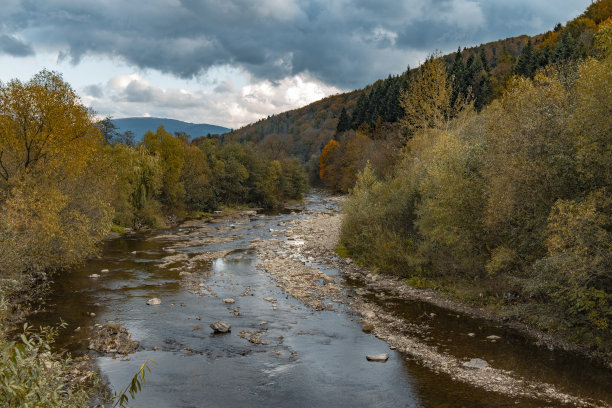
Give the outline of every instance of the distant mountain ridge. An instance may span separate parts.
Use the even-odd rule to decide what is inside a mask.
[[[153,132],[160,126],[164,126],[165,130],[172,134],[176,132],[183,132],[188,135],[192,139],[210,134],[223,134],[231,131],[231,129],[220,126],[208,124],[196,124],[173,119],[150,117],[132,117],[128,118],[112,119],[112,123],[117,127],[117,132],[122,133],[129,130],[133,133],[136,140],[140,142],[146,132],[150,130]]]

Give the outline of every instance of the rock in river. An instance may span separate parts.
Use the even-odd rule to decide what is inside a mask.
[[[157,298],[152,298],[147,301],[147,305],[158,305],[162,303],[161,299]]]
[[[214,321],[210,326],[216,334],[217,333],[226,333],[230,331],[231,331],[231,325],[223,321]]]
[[[385,362],[388,360],[389,356],[388,354],[384,353],[383,354],[373,355],[367,355],[366,358],[368,361],[379,362]]]
[[[367,323],[362,326],[362,331],[365,333],[370,333],[374,330],[374,326],[371,324]]]
[[[232,304],[235,303],[235,300],[231,298],[225,298],[227,299],[223,299],[224,303]]]
[[[130,335],[124,327],[117,323],[110,323],[103,326],[95,326],[92,332],[88,348],[103,353],[110,353],[129,354],[135,352],[139,344],[138,341],[131,340]]]

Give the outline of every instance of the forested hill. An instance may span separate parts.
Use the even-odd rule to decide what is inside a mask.
[[[183,133],[192,137],[204,136],[208,134],[222,134],[230,131],[230,129],[220,126],[208,124],[196,124],[173,119],[150,117],[132,117],[130,118],[111,119],[116,131],[122,133],[128,131],[132,132],[136,141],[140,141],[148,130],[154,132],[160,126],[164,126],[165,130],[173,134],[176,132]]]
[[[222,138],[239,141],[253,141],[262,152],[272,155],[285,154],[295,155],[304,161],[311,161],[314,169],[322,149],[334,136],[337,130],[355,130],[365,122],[371,130],[378,129],[388,134],[403,114],[398,98],[402,89],[406,88],[417,70],[413,69],[398,75],[379,80],[363,89],[331,96],[301,108],[271,116],[227,134]],[[612,0],[600,0],[591,4],[584,13],[565,25],[559,24],[548,32],[533,36],[522,35],[480,45],[442,56],[449,74],[454,77],[453,98],[470,90],[478,110],[502,93],[507,80],[514,74],[532,77],[537,69],[555,62],[570,59],[580,59],[592,53],[592,39],[599,23],[611,17]],[[339,123],[344,108],[343,122]]]

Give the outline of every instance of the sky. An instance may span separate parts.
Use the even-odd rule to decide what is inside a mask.
[[[273,114],[300,107],[329,95],[363,87],[390,74],[401,74],[408,66],[416,67],[433,51],[447,52],[511,36],[544,32],[581,14],[591,0],[369,0],[14,0],[2,0],[0,11],[0,82],[16,78],[25,82],[42,69],[57,71],[77,91],[85,105],[90,107],[101,117],[155,116],[236,128]]]

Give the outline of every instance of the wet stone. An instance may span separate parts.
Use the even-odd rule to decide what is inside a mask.
[[[214,321],[210,326],[212,330],[216,333],[226,333],[231,331],[231,325],[226,322],[222,321]]]
[[[113,323],[101,326],[95,326],[92,331],[89,344],[88,349],[107,354],[109,353],[128,354],[135,352],[140,342],[131,340],[131,336],[126,329],[119,324]]]
[[[162,303],[161,299],[157,298],[152,298],[147,301],[147,305],[158,305]]]
[[[388,354],[384,353],[383,354],[373,355],[367,355],[366,358],[368,361],[377,362],[385,362],[388,360],[389,356]]]
[[[467,368],[482,369],[486,368],[490,365],[484,360],[477,358],[475,358],[463,363],[462,365]]]

